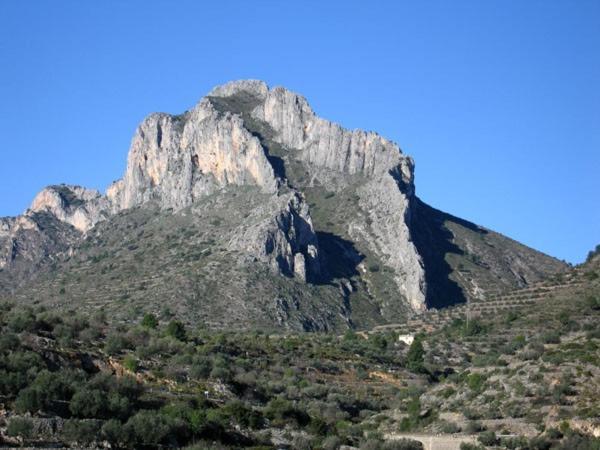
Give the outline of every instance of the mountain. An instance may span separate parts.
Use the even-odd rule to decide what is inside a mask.
[[[106,194],[76,186],[49,186],[36,196],[30,208],[20,217],[0,219],[0,295],[8,299],[82,311],[103,310],[122,320],[138,320],[146,311],[174,316],[210,328],[287,328],[293,330],[323,330],[391,323],[429,308],[440,308],[526,286],[567,268],[565,264],[494,232],[432,208],[415,196],[414,163],[396,144],[372,132],[350,131],[317,116],[303,97],[280,87],[270,89],[261,81],[248,80],[217,86],[193,108],[180,115],[157,113],[145,118],[133,137],[125,175],[108,188]]]

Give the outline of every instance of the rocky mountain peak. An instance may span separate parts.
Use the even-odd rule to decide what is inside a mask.
[[[79,186],[49,186],[37,195],[29,209],[21,217],[0,219],[0,289],[15,289],[64,256],[86,252],[96,244],[92,262],[108,252],[100,248],[113,240],[112,225],[128,220],[135,222],[148,211],[166,223],[186,222],[191,229],[180,232],[202,247],[192,254],[199,260],[181,273],[203,272],[186,282],[211,290],[215,284],[232,303],[251,294],[253,286],[263,286],[254,296],[276,295],[274,302],[256,309],[258,315],[275,308],[271,319],[283,323],[303,310],[298,298],[313,298],[315,309],[327,303],[329,309],[298,319],[304,328],[325,327],[338,316],[351,323],[354,308],[389,321],[401,314],[460,302],[471,297],[481,297],[498,284],[514,287],[538,280],[542,274],[562,268],[558,262],[481,228],[428,207],[415,196],[413,160],[394,143],[373,132],[350,130],[317,116],[304,97],[282,87],[271,88],[259,80],[239,80],[215,87],[191,109],[179,115],[153,113],[143,120],[133,135],[124,176],[109,187],[105,195]],[[133,236],[126,234],[139,225],[123,225],[124,237],[116,243],[135,242],[144,236],[144,228]],[[311,287],[299,292],[285,280]],[[179,250],[169,245],[155,259]],[[226,275],[240,278],[236,283],[219,278]],[[121,256],[121,248],[115,248],[112,254]],[[162,276],[151,272],[149,280]],[[184,264],[177,258],[170,265]],[[101,241],[91,239],[103,233]]]

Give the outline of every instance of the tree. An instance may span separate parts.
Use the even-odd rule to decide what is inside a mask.
[[[106,413],[107,407],[107,399],[105,393],[97,389],[83,388],[75,393],[72,398],[69,407],[70,410],[75,416],[83,418],[89,418],[102,417]]]
[[[423,345],[421,336],[416,336],[407,353],[407,358],[406,367],[410,370],[414,372],[422,372],[424,369],[424,357],[425,353]]]
[[[141,410],[135,415],[131,417],[125,425],[124,430],[128,437],[132,440],[131,444],[153,446],[157,446],[166,441],[173,430],[173,421],[169,418],[162,415],[157,412],[149,410]],[[136,445],[132,445],[134,448]]]

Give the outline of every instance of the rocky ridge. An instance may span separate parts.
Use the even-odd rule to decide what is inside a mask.
[[[238,212],[230,209],[212,221],[236,223],[227,230],[219,229],[220,250],[235,254],[235,265],[249,267],[258,264],[299,283],[336,287],[344,323],[364,307],[378,310],[378,322],[392,320],[408,308],[414,312],[458,302],[468,297],[483,297],[491,288],[524,286],[564,267],[561,263],[482,228],[441,213],[422,203],[415,195],[413,161],[395,144],[372,132],[350,131],[316,116],[304,98],[281,87],[269,89],[264,82],[251,80],[227,83],[214,89],[192,109],[180,115],[154,113],[144,120],[134,134],[124,177],[109,187],[105,195],[81,187],[62,185],[45,188],[21,217],[0,219],[0,288],[5,292],[25,291],[37,274],[82,252],[81,244],[103,223],[140,208],[157,208],[161,215],[212,214],[203,206],[215,196],[234,196],[247,189],[257,192],[242,205],[233,203],[231,208],[244,210],[237,223],[231,218]],[[274,294],[276,305],[290,304]],[[251,200],[260,197],[260,206]]]

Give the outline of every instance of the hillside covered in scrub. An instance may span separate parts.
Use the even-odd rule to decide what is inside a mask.
[[[153,448],[176,447],[201,448],[328,449],[349,448],[372,449],[418,449],[423,436],[444,436],[461,448],[553,449],[597,449],[600,411],[600,265],[598,257],[566,274],[548,280],[535,289],[545,293],[537,297],[530,291],[506,296],[505,304],[491,302],[494,312],[456,310],[456,318],[435,317],[367,333],[323,334],[319,333],[269,334],[258,332],[211,331],[205,328],[186,326],[166,311],[160,316],[146,311],[138,324],[115,321],[101,310],[86,319],[74,311],[65,316],[42,306],[2,305],[0,319],[0,402],[5,406],[0,415],[0,435],[4,445]],[[411,345],[402,342],[406,335],[415,337]],[[532,301],[521,301],[527,293]]]

